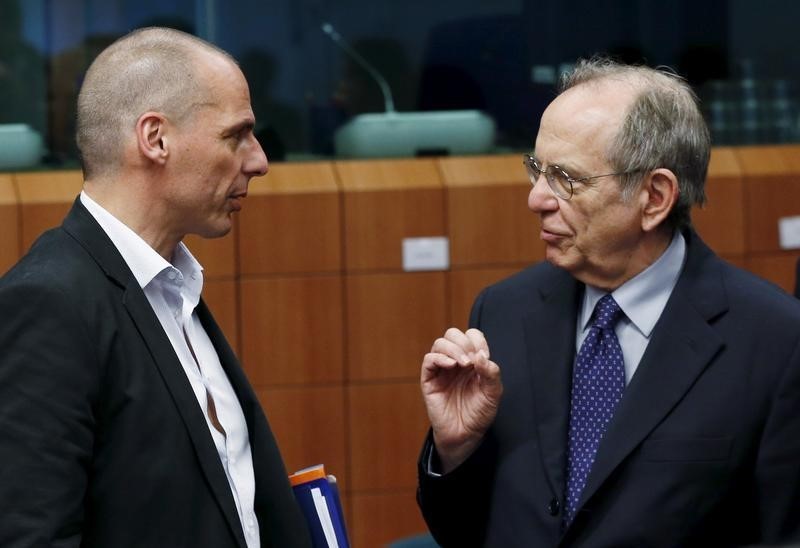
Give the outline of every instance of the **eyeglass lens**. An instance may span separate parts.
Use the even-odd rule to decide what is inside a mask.
[[[529,156],[525,162],[532,185],[537,182],[543,172],[549,186],[555,194],[563,199],[569,199],[572,194],[572,186],[569,180],[569,176],[561,169],[550,165],[547,170],[542,170],[541,166],[537,160]]]

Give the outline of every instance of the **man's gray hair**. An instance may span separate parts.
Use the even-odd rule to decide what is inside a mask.
[[[132,132],[139,117],[148,110],[162,113],[175,123],[182,123],[199,103],[207,99],[208,91],[197,73],[197,55],[203,51],[217,53],[233,61],[227,53],[197,37],[177,30],[153,27],[136,30],[116,41],[99,55],[88,69],[78,97],[76,139],[86,179],[112,171],[120,166],[124,139]]]
[[[629,82],[639,90],[618,133],[605,153],[614,172],[630,172],[620,178],[624,196],[630,197],[647,172],[659,168],[669,169],[676,175],[679,187],[679,198],[668,219],[673,228],[691,227],[691,209],[695,204],[701,205],[706,201],[704,188],[711,148],[709,131],[699,108],[697,97],[685,80],[671,72],[642,66],[624,65],[604,57],[579,60],[573,71],[562,76],[560,92],[582,84],[619,80]]]

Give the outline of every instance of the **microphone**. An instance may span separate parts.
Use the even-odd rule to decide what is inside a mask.
[[[396,112],[390,88],[384,77],[365,59],[346,42],[330,23],[326,22],[321,25],[321,30],[376,81],[384,97],[384,112],[359,114],[335,130],[333,138],[336,157],[399,157],[486,153],[493,145],[495,133],[495,123],[491,117],[478,110],[459,110],[416,112]]]
[[[390,87],[384,77],[362,56],[346,42],[330,23],[326,22],[321,25],[322,31],[330,37],[332,41],[369,73],[378,84],[382,92],[384,99],[385,113],[394,113],[395,111],[393,99]]]

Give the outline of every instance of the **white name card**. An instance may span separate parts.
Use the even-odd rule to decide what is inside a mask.
[[[782,217],[778,220],[779,235],[779,244],[782,249],[796,249],[800,248],[800,216]]]
[[[402,245],[403,267],[404,271],[426,271],[447,270],[449,267],[449,238],[445,237],[421,237],[417,238],[403,238]]]

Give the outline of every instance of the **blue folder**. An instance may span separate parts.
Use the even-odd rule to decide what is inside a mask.
[[[334,476],[326,475],[323,465],[317,465],[296,472],[289,477],[296,498],[305,516],[311,535],[314,548],[350,548],[338,488]]]

